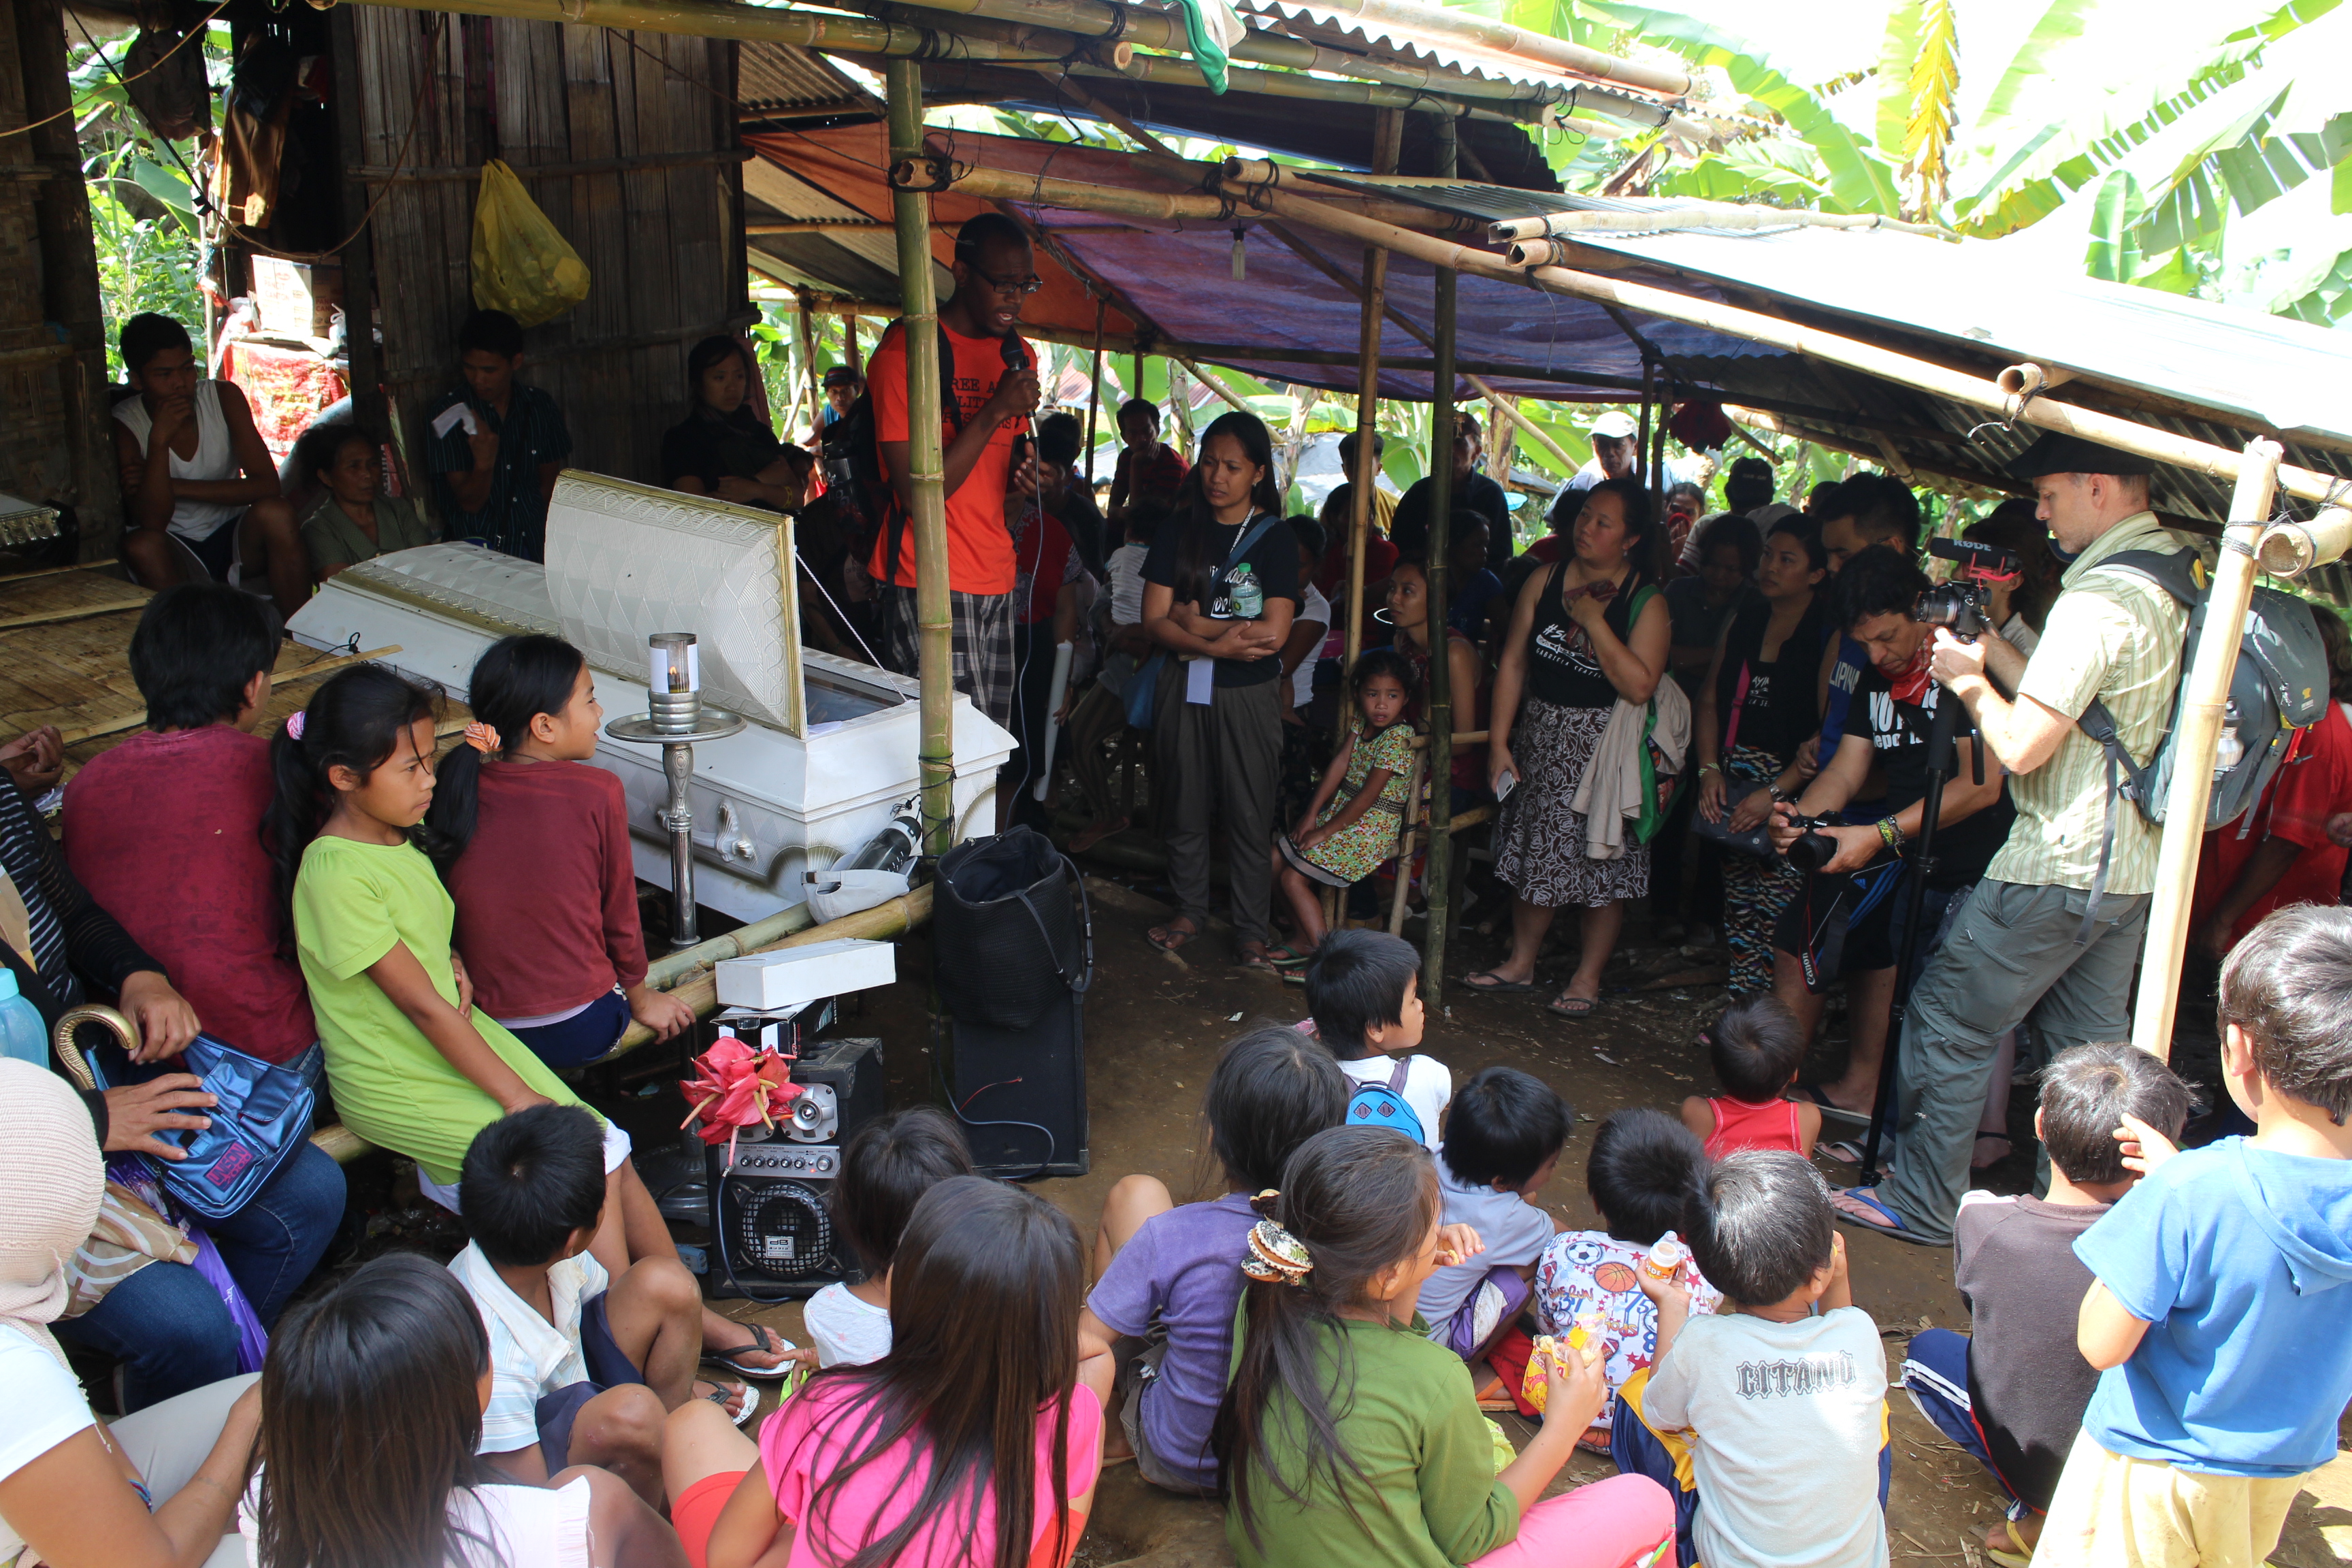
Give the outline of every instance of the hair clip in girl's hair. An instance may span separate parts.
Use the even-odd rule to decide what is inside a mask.
[[[495,728],[483,721],[477,721],[467,724],[463,732],[464,741],[479,752],[487,754],[498,752],[500,748],[500,738]]]
[[[1249,1252],[1242,1263],[1243,1272],[1251,1279],[1266,1283],[1282,1283],[1302,1289],[1314,1265],[1306,1246],[1274,1219],[1259,1220],[1249,1234]]]
[[[307,709],[299,709],[285,721],[284,731],[289,738],[298,742],[302,739],[307,718]]]
[[[1249,1200],[1249,1207],[1261,1217],[1271,1218],[1276,1214],[1280,1196],[1278,1189],[1269,1187],[1260,1191]]]

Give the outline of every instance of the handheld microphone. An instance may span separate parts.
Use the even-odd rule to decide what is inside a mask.
[[[1009,334],[1000,341],[1000,350],[1004,365],[1011,370],[1027,369],[1030,362],[1028,353],[1017,337]]]

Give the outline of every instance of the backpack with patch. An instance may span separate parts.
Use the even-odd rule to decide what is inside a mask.
[[[2325,715],[2329,699],[2327,659],[2310,606],[2294,595],[2258,587],[2252,592],[2234,665],[2204,827],[2210,830],[2248,816],[2282,763],[2294,752],[2299,738]],[[2187,681],[2210,604],[2210,580],[2194,552],[2124,551],[2100,563],[2095,571],[2133,577],[2161,590],[2190,611],[2180,675],[2163,733],[2145,767],[2133,761],[2105,703],[2094,700],[2076,722],[2101,746],[2107,759],[2106,821],[2084,937],[2103,894],[2114,838],[2118,799],[2128,800],[2151,825],[2164,821]]]
[[[1419,1144],[1427,1142],[1419,1117],[1403,1097],[1402,1089],[1410,1071],[1411,1057],[1399,1059],[1387,1081],[1358,1081],[1346,1108],[1346,1125],[1384,1127],[1404,1133]]]
[[[876,541],[887,531],[888,544],[881,583],[896,583],[908,521],[880,460],[877,416],[873,404],[874,389],[869,377],[866,388],[839,419],[824,428],[821,445],[827,493],[835,496],[849,534],[852,558],[862,566],[872,559]],[[946,328],[939,326],[939,359],[943,417],[959,435],[964,423],[953,389],[954,354]],[[877,353],[891,331],[903,330],[903,320],[890,323],[876,348]]]

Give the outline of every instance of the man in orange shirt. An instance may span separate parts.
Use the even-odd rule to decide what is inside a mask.
[[[1014,436],[1024,433],[1040,397],[1035,354],[1015,331],[1024,300],[1040,286],[1029,241],[1016,223],[998,214],[982,214],[961,226],[953,254],[955,289],[939,316],[953,364],[942,364],[954,412],[941,411],[955,686],[1000,725],[1011,727],[1013,679],[1012,595],[1015,583],[1014,548],[1006,516],[1008,494],[1024,499],[1036,490],[1034,458],[1013,464]],[[904,674],[917,670],[916,551],[911,526],[881,529],[866,568],[879,588],[883,661]],[[907,365],[902,325],[891,326],[867,366],[880,458],[902,513],[911,515]]]

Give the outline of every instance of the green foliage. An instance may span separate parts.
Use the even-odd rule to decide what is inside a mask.
[[[196,196],[185,171],[194,167],[194,142],[164,143],[150,135],[109,63],[124,52],[121,43],[98,51],[78,42],[69,48],[68,72],[90,212],[100,285],[108,327],[110,375],[120,378],[123,372],[114,345],[121,321],[147,310],[170,315],[200,332],[205,316],[200,278],[201,241]],[[226,80],[229,64],[225,26],[186,47],[204,50],[208,77],[215,84]]]
[[[2087,274],[2333,323],[2345,313],[2352,251],[2352,92],[2340,66],[2352,53],[2352,6],[2336,0],[2214,0],[2197,7],[2149,7],[2144,0],[1881,0],[1878,44],[1864,71],[1809,87],[1780,62],[1823,56],[1815,7],[1735,7],[1726,0],[1685,0],[1687,14],[1622,0],[1576,0],[1576,15],[1603,48],[1669,47],[1696,68],[1718,69],[1742,101],[1727,106],[1781,125],[1784,133],[1683,153],[1635,192],[1916,217],[1989,238],[2046,224],[2080,236]],[[1837,96],[1863,74],[1875,77],[1863,121]],[[2235,238],[2257,213],[2303,194],[2302,205]],[[1630,137],[1617,150],[1631,158],[1648,142]],[[1556,0],[1520,0],[1520,12]],[[1737,16],[1738,33],[1716,18]]]

